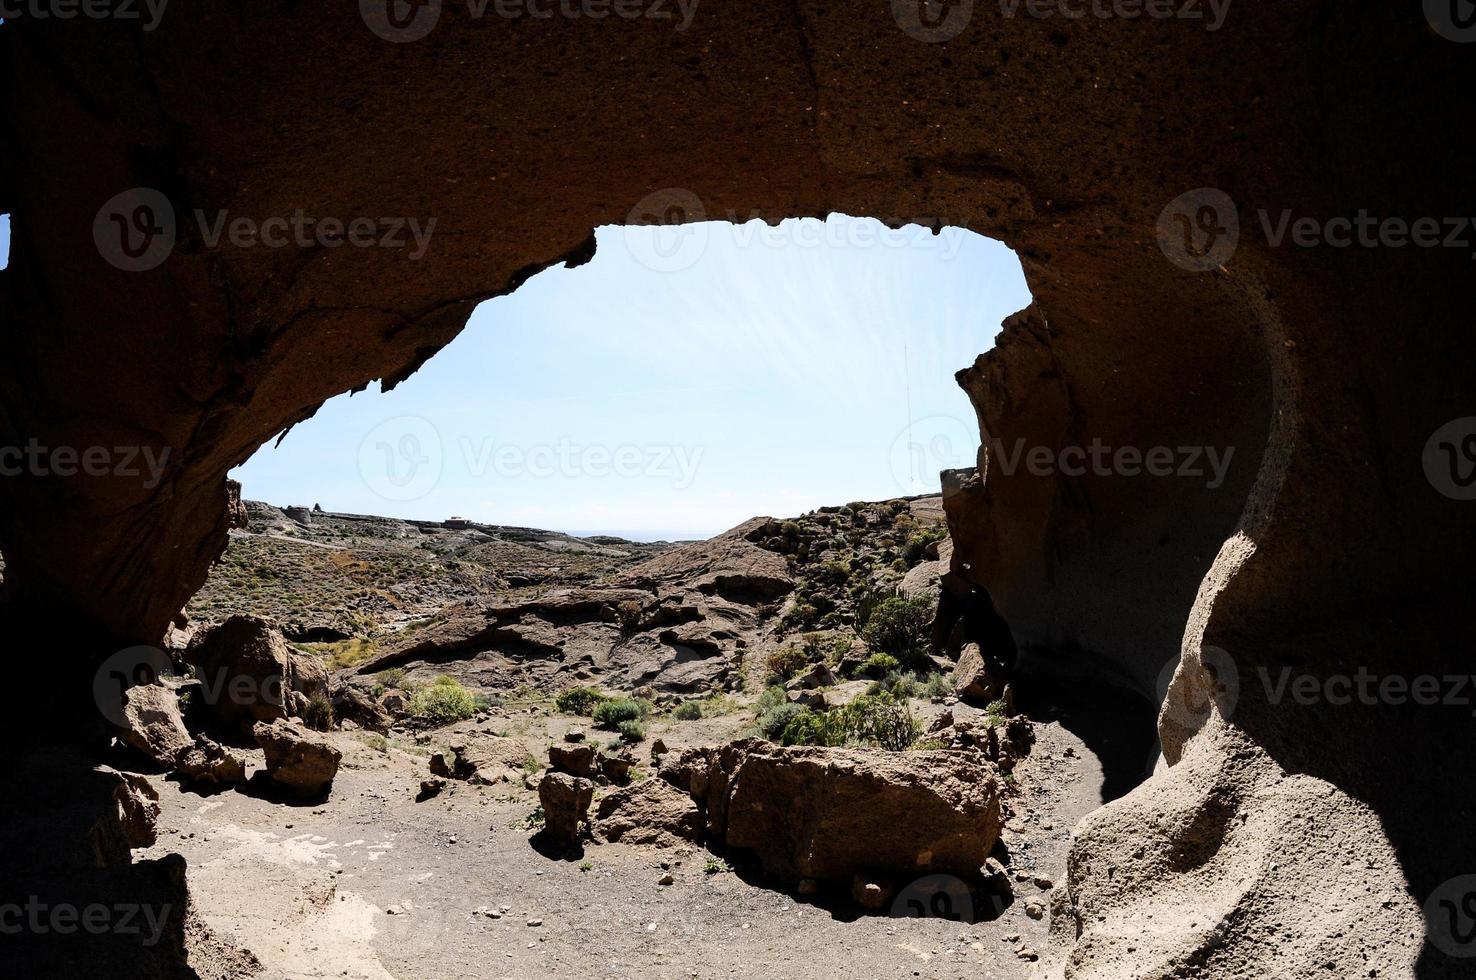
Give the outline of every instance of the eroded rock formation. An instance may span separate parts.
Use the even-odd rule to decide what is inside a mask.
[[[1421,942],[1418,907],[1447,879],[1476,868],[1467,780],[1450,777],[1471,741],[1468,705],[1397,700],[1302,703],[1274,692],[1279,673],[1443,678],[1464,672],[1472,623],[1464,574],[1476,549],[1470,506],[1421,460],[1433,432],[1471,413],[1470,247],[1298,247],[1274,234],[1282,217],[1440,219],[1469,214],[1473,177],[1450,137],[1470,131],[1469,50],[1433,33],[1418,4],[1237,4],[1213,32],[1195,18],[1039,18],[979,4],[954,38],[928,44],[880,7],[713,0],[680,32],[674,20],[502,21],[447,4],[427,38],[390,44],[337,5],[173,5],[153,32],[121,20],[19,18],[1,26],[0,211],[14,214],[11,266],[0,275],[0,445],[108,449],[108,476],[62,476],[41,465],[0,481],[0,538],[12,648],[54,650],[55,697],[89,719],[92,667],[121,644],[158,641],[221,548],[231,520],[225,472],[336,393],[405,379],[460,331],[474,305],[554,263],[588,258],[596,225],[702,216],[774,219],[837,212],[969,226],[1017,249],[1036,301],[962,379],[988,446],[976,472],[952,483],[953,569],[987,587],[1030,660],[1064,649],[1143,690],[1175,671],[1160,727],[1170,771],[1081,826],[1065,915],[1068,971],[1085,976],[1311,973],[1336,930],[1335,961],[1452,977],[1462,963]],[[220,247],[206,233],[222,215],[263,220],[301,213],[344,220],[369,213],[438,222],[423,256],[404,248]],[[1005,466],[1017,446],[1234,449],[1221,479]],[[1215,269],[1196,273],[1166,260],[1155,226],[1169,201],[1209,186],[1238,205],[1240,246]],[[176,215],[174,253],[148,272],[107,260],[105,204],[139,186],[159,190]],[[1358,838],[1360,862],[1286,832],[1298,795],[1316,799],[1319,840]],[[1137,942],[1150,911],[1177,916],[1188,901],[1213,925]],[[1300,914],[1322,903],[1362,909],[1367,894],[1387,897],[1359,921]],[[1296,925],[1274,950],[1242,926],[1258,917]],[[1286,867],[1301,869],[1295,896],[1257,855]],[[1114,883],[1148,877],[1154,885],[1141,902]],[[29,712],[48,723],[64,717],[40,697]],[[1161,809],[1187,814],[1182,829],[1153,823]]]

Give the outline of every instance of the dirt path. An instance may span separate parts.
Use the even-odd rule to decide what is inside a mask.
[[[707,851],[591,845],[581,861],[550,861],[531,848],[525,823],[537,796],[520,786],[480,787],[457,783],[436,799],[416,804],[413,797],[426,772],[425,749],[412,745],[381,752],[353,733],[339,733],[344,762],[330,799],[316,806],[291,806],[232,791],[205,798],[155,777],[163,805],[159,842],[147,855],[179,852],[189,860],[191,895],[213,930],[254,951],[272,978],[345,978],[349,980],[490,978],[893,977],[1023,978],[1038,975],[1042,967],[1017,955],[1017,945],[1045,951],[1047,922],[1027,916],[1026,903],[1048,904],[1046,890],[1032,880],[1016,882],[1014,903],[996,920],[971,925],[944,919],[848,918],[746,882],[732,872],[706,873]],[[1006,837],[1018,877],[1060,880],[1071,826],[1101,802],[1102,768],[1081,739],[1054,722],[1038,724],[1036,750],[1019,768]],[[525,716],[497,721],[522,728],[533,747],[561,734],[567,719]],[[672,745],[713,735],[711,720],[652,728]],[[662,862],[670,863],[675,884],[661,887]]]

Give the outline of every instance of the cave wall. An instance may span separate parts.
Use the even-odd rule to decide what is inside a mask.
[[[1186,19],[1036,18],[979,4],[958,37],[932,44],[909,35],[886,7],[785,0],[704,0],[685,31],[673,20],[477,19],[450,3],[425,39],[389,44],[349,7],[175,0],[155,31],[120,21],[18,19],[0,26],[0,210],[14,213],[11,267],[0,275],[0,445],[143,446],[170,453],[163,478],[21,476],[0,480],[0,530],[13,638],[74,677],[56,690],[85,702],[88,664],[123,642],[156,641],[220,552],[228,523],[224,474],[340,391],[402,380],[458,333],[475,305],[553,263],[588,258],[596,225],[650,219],[649,194],[676,188],[697,196],[707,217],[852,214],[963,225],[1015,247],[1036,301],[960,379],[986,437],[1009,444],[1235,447],[1227,482],[1213,491],[1194,479],[1007,475],[989,452],[949,504],[958,564],[992,590],[1027,648],[1072,646],[1144,691],[1182,653],[1159,729],[1199,836],[1254,815],[1267,785],[1303,776],[1337,795],[1351,827],[1375,835],[1376,868],[1337,894],[1379,885],[1403,915],[1476,857],[1454,831],[1469,795],[1448,773],[1452,749],[1471,742],[1465,709],[1271,704],[1258,668],[1442,674],[1463,667],[1470,622],[1464,577],[1476,539],[1468,503],[1435,493],[1420,460],[1432,431],[1471,412],[1471,250],[1270,247],[1254,211],[1328,217],[1366,210],[1409,218],[1469,213],[1473,174],[1449,145],[1471,122],[1460,93],[1471,50],[1436,36],[1416,4],[1232,4],[1218,31]],[[192,216],[412,216],[438,222],[423,258],[401,248],[212,247]],[[1079,861],[1066,886],[1067,970],[1134,976],[1176,969],[1136,958],[1101,865]],[[1217,187],[1239,205],[1241,244],[1221,269],[1191,272],[1168,261],[1155,236],[1160,212],[1182,192]],[[181,218],[174,253],[152,271],[126,272],[105,260],[93,237],[100,207],[135,186],[161,190]],[[1108,850],[1163,811],[1148,789],[1109,807],[1077,833],[1082,852]],[[1434,977],[1449,964],[1408,935],[1384,954]],[[1205,647],[1223,650],[1239,684],[1203,669]]]

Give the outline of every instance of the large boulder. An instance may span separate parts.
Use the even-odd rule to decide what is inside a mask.
[[[1002,698],[1005,686],[1004,680],[992,676],[978,644],[968,643],[963,648],[953,670],[952,682],[955,693],[963,700],[975,704],[986,705]]]
[[[598,750],[592,744],[582,742],[578,743],[557,743],[550,745],[548,750],[549,764],[552,769],[575,776],[587,778],[594,776],[599,770]]]
[[[118,738],[160,766],[172,767],[177,756],[191,745],[193,740],[184,723],[176,693],[166,685],[155,683],[134,686],[123,691],[122,719],[124,724],[118,729]]]
[[[593,797],[594,783],[587,779],[557,772],[547,772],[539,783],[538,790],[545,820],[542,836],[548,842],[557,846],[568,847],[577,843],[581,826],[586,820]]]
[[[323,794],[335,778],[342,754],[323,737],[284,719],[272,723],[258,722],[253,729],[253,735],[265,753],[266,769],[272,781],[301,797],[310,798]]]
[[[701,838],[703,825],[702,814],[691,796],[662,779],[648,779],[639,783],[603,796],[599,802],[593,827],[595,836],[604,841],[664,847],[673,847],[685,842],[696,842]]]
[[[684,779],[706,808],[709,832],[730,848],[750,851],[767,874],[788,882],[808,878],[849,884],[858,871],[874,881],[889,875],[901,882],[929,873],[948,873],[974,879],[999,837],[1002,813],[995,769],[977,753],[940,750],[907,753],[810,747],[780,747],[761,740],[746,740],[707,752],[707,773],[695,776],[696,756],[687,756],[671,773]]]
[[[225,724],[248,732],[256,722],[270,722],[291,716],[296,693],[306,699],[327,691],[327,674],[323,665],[310,657],[294,653],[279,630],[268,620],[254,616],[236,616],[195,636],[186,653],[186,661],[194,668],[202,684],[204,698]]]
[[[246,760],[241,756],[202,735],[196,738],[195,743],[180,753],[176,759],[175,774],[182,782],[199,785],[222,786],[242,785],[246,783]]]

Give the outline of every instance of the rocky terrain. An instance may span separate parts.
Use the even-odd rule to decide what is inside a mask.
[[[419,527],[400,521],[294,513],[247,501],[222,561],[155,665],[158,679],[123,692],[112,764],[140,786],[144,824],[161,823],[139,857],[182,853],[191,864],[190,901],[201,936],[250,952],[243,976],[480,977],[490,955],[495,976],[689,975],[745,968],[752,976],[786,976],[814,952],[793,947],[791,918],[838,958],[815,976],[855,976],[855,952],[876,977],[926,965],[932,975],[1028,976],[1040,966],[1049,893],[1061,875],[1068,828],[1106,797],[1108,775],[1087,731],[1064,723],[1058,707],[990,680],[976,645],[934,647],[929,636],[948,550],[938,497],[833,506],[789,519],[756,518],[710,540],[673,545],[584,540],[530,530]],[[183,939],[207,963],[216,947]],[[258,883],[243,900],[238,882]]]

